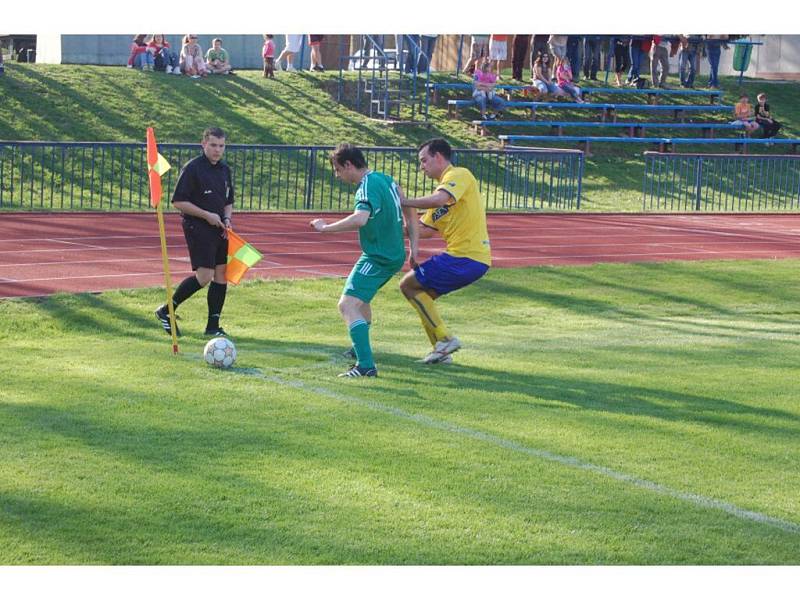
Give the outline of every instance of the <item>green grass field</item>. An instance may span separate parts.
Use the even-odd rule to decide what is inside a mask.
[[[496,137],[477,136],[468,122],[479,115],[475,110],[463,110],[461,119],[448,119],[445,101],[430,109],[430,127],[414,126],[388,127],[344,107],[334,99],[338,72],[282,74],[275,80],[265,80],[259,71],[237,71],[236,76],[210,78],[200,81],[115,67],[7,63],[7,73],[0,81],[0,140],[143,142],[146,127],[155,126],[160,143],[197,142],[203,129],[214,123],[229,132],[229,143],[332,145],[344,140],[367,146],[414,146],[433,136],[445,136],[454,147],[489,148],[500,146]],[[582,209],[589,211],[641,211],[643,161],[641,153],[650,147],[625,145],[595,145],[592,156],[587,158],[583,184]],[[800,136],[800,106],[796,101],[800,84],[746,80],[742,88],[754,98],[759,91],[767,91],[775,117],[784,124],[780,136],[795,137]],[[724,103],[733,104],[740,89],[735,77],[723,77]],[[693,117],[697,120],[730,121],[727,113]],[[524,111],[510,111],[506,118],[526,118]],[[596,101],[619,101],[620,97],[596,95]],[[437,80],[452,80],[452,72],[435,74]],[[696,100],[672,98],[668,101],[687,104]],[[653,119],[644,115],[629,115],[626,119]],[[584,113],[572,113],[572,118],[587,119]],[[712,152],[730,152],[732,148],[714,148]],[[775,152],[775,149],[755,149],[750,152]],[[679,83],[673,76],[668,83],[675,88]],[[575,147],[569,144],[552,144],[557,147]],[[542,111],[542,116],[561,114]]]
[[[157,289],[0,302],[4,350],[0,396],[0,564],[797,564],[800,559],[800,406],[797,401],[800,325],[799,260],[612,265],[494,270],[480,283],[441,301],[443,316],[465,344],[452,366],[421,366],[414,361],[427,351],[417,317],[391,285],[376,298],[373,337],[381,377],[375,380],[339,380],[347,337],[335,307],[342,280],[248,282],[230,292],[224,320],[241,354],[234,370],[216,371],[202,363],[205,300],[198,296],[182,307],[182,354],[175,358],[151,311],[163,296]]]

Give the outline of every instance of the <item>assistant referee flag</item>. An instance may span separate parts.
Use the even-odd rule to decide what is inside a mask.
[[[238,284],[247,270],[258,262],[263,258],[262,254],[238,235],[228,228],[228,245],[226,275],[226,279],[229,283]]]
[[[170,164],[158,151],[153,128],[149,127],[147,130],[147,158],[151,204],[154,208],[158,206],[161,200],[162,191],[161,178],[170,168]]]

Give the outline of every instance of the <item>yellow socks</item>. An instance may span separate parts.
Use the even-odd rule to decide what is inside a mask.
[[[449,333],[443,321],[438,312],[433,299],[425,291],[408,300],[418,313],[423,325],[432,345],[439,341],[450,338]]]

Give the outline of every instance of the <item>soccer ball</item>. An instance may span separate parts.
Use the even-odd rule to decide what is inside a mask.
[[[222,368],[229,368],[234,364],[237,354],[236,349],[232,341],[224,337],[212,338],[205,346],[204,351],[204,356],[207,363],[213,367]]]

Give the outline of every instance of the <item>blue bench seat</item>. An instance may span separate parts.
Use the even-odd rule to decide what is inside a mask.
[[[495,120],[474,120],[472,123],[476,131],[482,135],[487,135],[487,128],[502,127],[527,128],[548,127],[552,129],[551,135],[556,135],[560,136],[564,134],[564,128],[609,128],[626,129],[629,136],[634,137],[643,137],[644,130],[651,129],[692,130],[700,130],[705,137],[713,137],[715,131],[726,130],[745,130],[744,125],[729,123],[707,123],[643,122],[565,121]]]
[[[537,109],[557,109],[596,110],[600,111],[601,120],[610,119],[616,121],[617,112],[662,112],[672,113],[675,120],[683,120],[686,112],[725,112],[732,113],[734,106],[726,105],[661,105],[621,103],[561,102],[510,101],[505,103],[507,108],[527,108],[531,113],[531,118],[535,119]],[[475,104],[473,99],[467,100],[448,100],[448,107],[449,116],[454,118],[459,108],[471,106]]]
[[[518,142],[575,142],[583,144],[588,155],[590,148],[590,144],[594,142],[605,143],[641,143],[658,145],[659,151],[668,152],[676,145],[716,145],[733,144],[736,149],[742,152],[746,152],[748,146],[762,146],[766,145],[785,146],[791,146],[792,152],[796,154],[800,145],[800,139],[792,138],[702,138],[639,137],[590,136],[524,135],[500,135],[499,138],[504,146]]]

